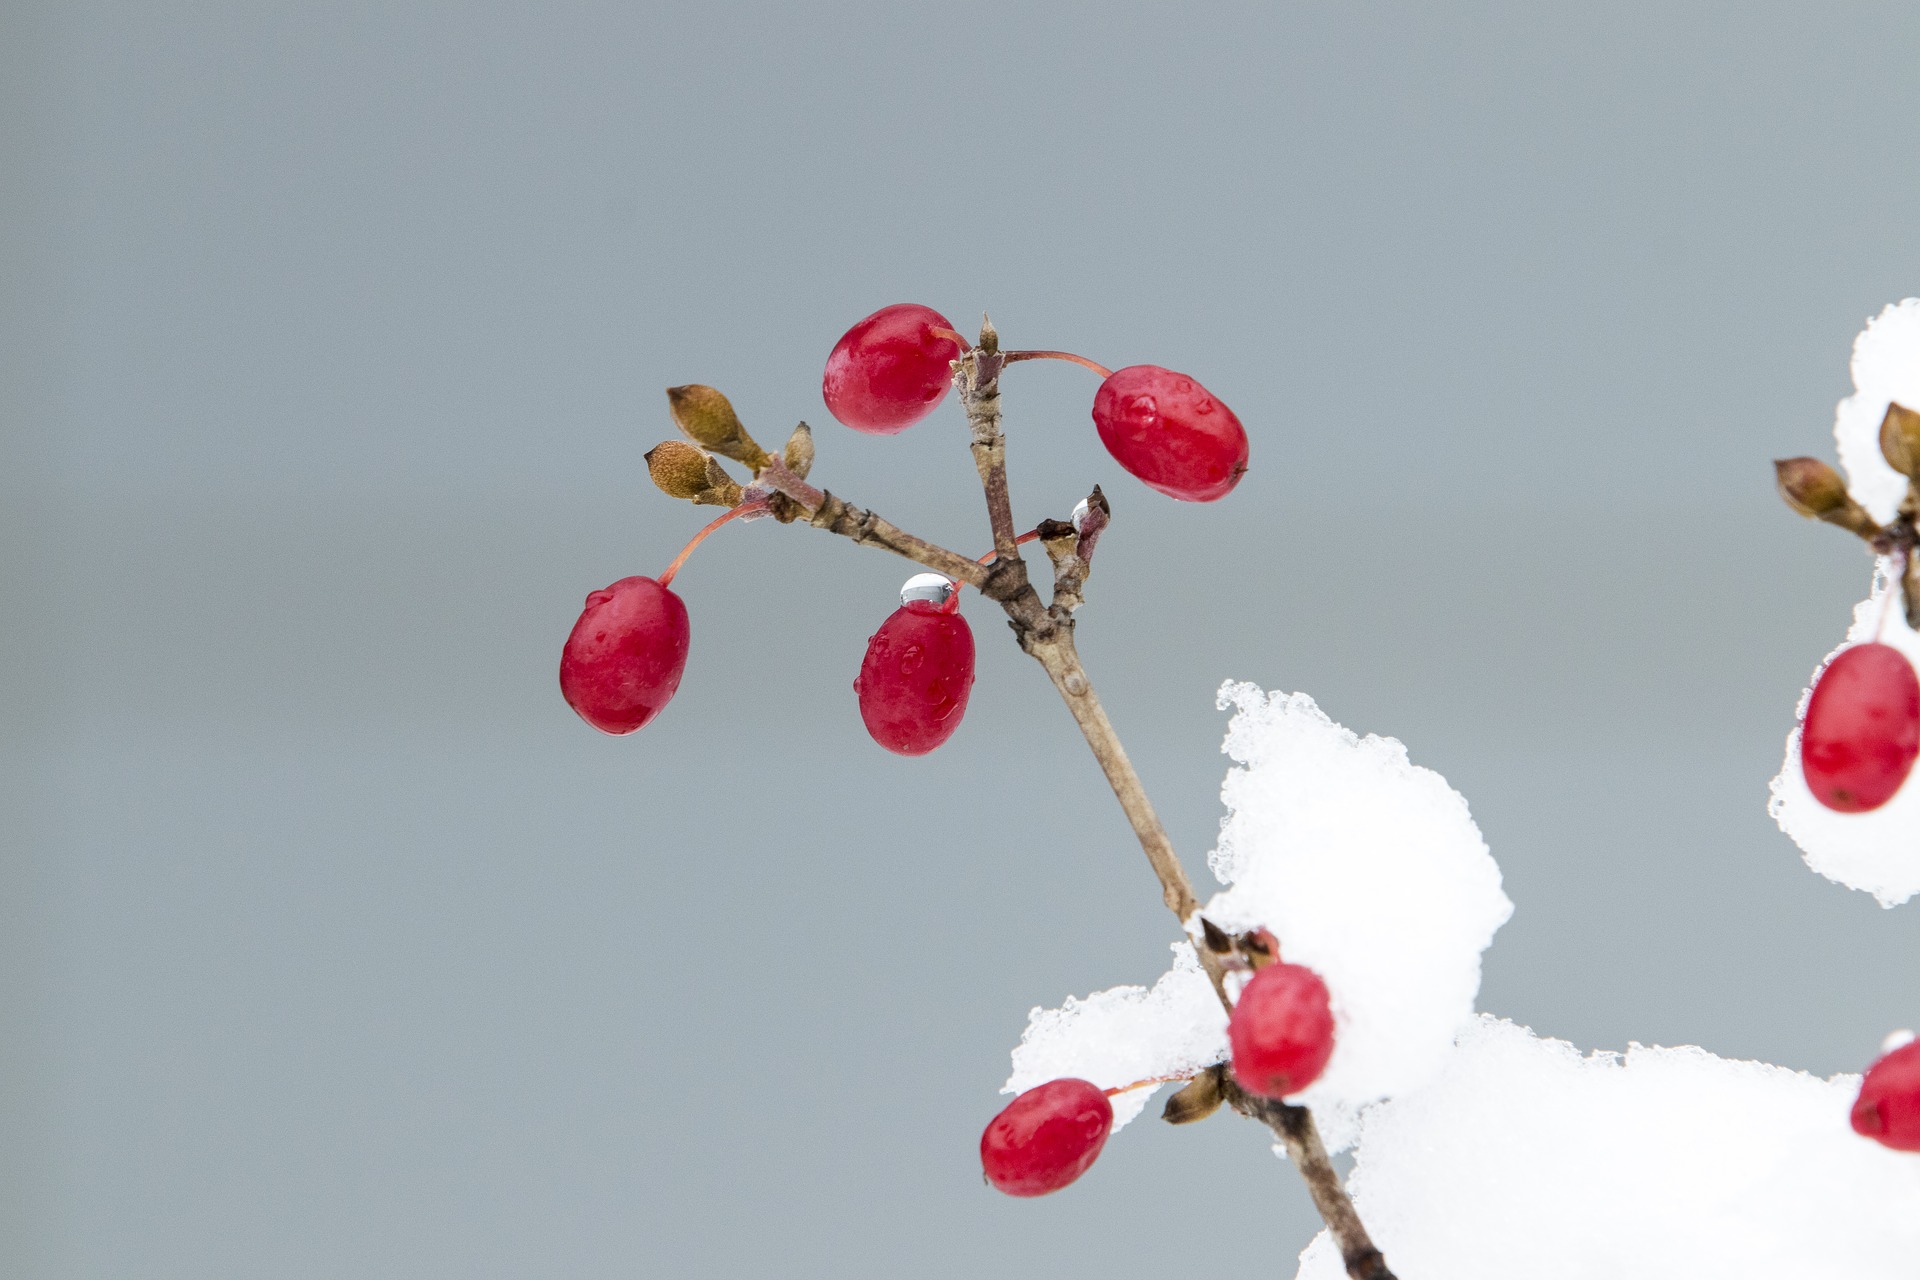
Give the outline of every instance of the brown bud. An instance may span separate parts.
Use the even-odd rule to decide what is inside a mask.
[[[1225,931],[1203,916],[1200,920],[1204,942],[1208,950],[1217,954],[1227,954],[1233,950],[1232,938]]]
[[[1184,1087],[1169,1097],[1163,1109],[1162,1119],[1171,1124],[1185,1124],[1204,1119],[1214,1113],[1224,1101],[1222,1078],[1225,1069],[1224,1064],[1216,1064],[1197,1076]]]
[[[1803,516],[1820,519],[1866,538],[1876,537],[1882,530],[1848,494],[1844,483],[1835,469],[1818,459],[1803,457],[1775,461],[1778,490],[1790,507]]]
[[[671,388],[667,391],[671,413],[676,424],[688,437],[716,453],[746,464],[756,471],[768,460],[765,451],[748,435],[727,398],[715,388],[695,384]]]
[[[1261,928],[1239,936],[1236,940],[1237,947],[1246,958],[1251,968],[1256,971],[1280,960],[1280,950],[1277,938],[1267,929]]]
[[[1879,443],[1883,454],[1890,465],[1897,471],[1911,478],[1920,477],[1920,414],[1897,403],[1890,403],[1880,429]]]
[[[805,479],[811,467],[815,454],[814,443],[810,427],[803,420],[789,437],[783,449],[783,461],[788,470],[801,479]]]
[[[717,462],[695,445],[679,440],[668,440],[657,445],[644,455],[651,479],[666,495],[685,500],[693,500],[703,491],[711,487],[710,464],[717,466]]]

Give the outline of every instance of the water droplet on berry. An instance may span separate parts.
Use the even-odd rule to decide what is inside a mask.
[[[921,573],[909,578],[902,586],[900,594],[902,606],[917,603],[941,605],[948,601],[956,587],[952,579],[936,573]]]
[[[911,675],[920,668],[924,659],[924,651],[921,645],[915,644],[909,644],[904,650],[899,665],[899,670],[902,675]]]

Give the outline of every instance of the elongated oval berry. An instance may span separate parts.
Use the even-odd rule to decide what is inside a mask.
[[[1804,777],[1815,798],[1829,808],[1847,813],[1870,811],[1888,802],[1907,778],[1920,751],[1920,680],[1905,655],[1891,646],[1877,642],[1855,645],[1836,656],[1818,676],[1809,700],[1800,745]]]
[[[832,415],[845,425],[869,434],[894,435],[933,412],[951,384],[950,362],[962,355],[961,343],[934,331],[954,329],[948,320],[933,309],[915,304],[897,304],[882,308],[853,326],[836,344],[828,358],[823,379],[823,397]]]
[[[900,755],[923,755],[950,739],[963,718],[975,672],[975,643],[965,618],[940,604],[913,599],[894,612],[870,638],[854,686],[864,724],[876,743]]]
[[[1018,1095],[984,1130],[980,1145],[983,1170],[989,1183],[1006,1194],[1025,1198],[1058,1191],[1078,1179],[1096,1160],[1111,1130],[1113,1115],[1111,1104],[1103,1091],[1089,1082],[1075,1077],[1052,1080]]]
[[[1860,1093],[1851,1113],[1851,1125],[1857,1133],[1874,1139],[1894,1150],[1920,1152],[1920,1041],[1912,1041],[1885,1054],[1867,1070]]]
[[[676,692],[689,654],[690,632],[687,610],[681,598],[651,578],[633,575],[590,595],[564,646],[560,667],[560,685],[566,701],[587,723],[604,732],[619,735],[636,731],[654,718]]]
[[[1091,413],[1104,446],[1125,469],[1158,492],[1186,501],[1214,501],[1228,494],[1248,468],[1249,447],[1247,433],[1235,414],[1191,377],[1158,366],[1138,365],[1116,370],[1100,385]]]
[[[1301,1091],[1319,1077],[1334,1049],[1334,1023],[1328,990],[1318,975],[1303,966],[1276,962],[1258,970],[1244,988],[1230,1016],[1228,1028],[1233,1075],[1246,1091],[1277,1099]]]

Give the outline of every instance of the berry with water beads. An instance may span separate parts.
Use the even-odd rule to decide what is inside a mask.
[[[1247,433],[1235,414],[1191,377],[1158,366],[1138,365],[1117,370],[1105,378],[1096,395],[1091,413],[1104,446],[1125,469],[1158,492],[1186,501],[1215,501],[1233,489],[1247,469],[1249,450]]]
[[[661,582],[645,576],[630,576],[590,594],[563,648],[559,676],[565,701],[589,724],[607,734],[624,735],[645,726],[662,710],[678,688],[687,660],[690,640],[688,613],[682,599]]]
[[[767,512],[765,501],[743,502],[698,531],[658,579],[632,575],[590,594],[563,647],[559,676],[564,699],[588,724],[612,736],[633,733],[654,719],[677,691],[689,654],[690,630],[686,605],[669,587],[682,566],[704,539],[723,525],[737,518],[750,518]]]
[[[862,432],[884,435],[896,434],[933,412],[951,384],[951,362],[964,353],[964,342],[946,318],[930,308],[914,304],[895,304],[878,310],[849,329],[834,346],[825,366],[822,389],[827,408],[839,422]]]
[[[1871,811],[1888,802],[1907,778],[1920,751],[1920,680],[1906,657],[1894,647],[1874,641],[1842,650],[1819,675],[1810,696],[1801,732],[1800,751],[1804,777],[1815,798],[1830,809],[1848,813]]]
[[[901,589],[902,604],[870,638],[854,685],[862,719],[873,740],[886,749],[902,755],[924,755],[946,742],[957,729],[964,714],[975,672],[975,647],[970,627],[957,610],[957,585],[938,574],[918,574]]]
[[[986,1181],[1005,1194],[1022,1197],[1034,1197],[1060,1190],[1078,1179],[1098,1157],[1111,1130],[1114,1112],[1105,1091],[1077,1077],[1053,1080],[1022,1093],[989,1123],[981,1137],[980,1151]]]

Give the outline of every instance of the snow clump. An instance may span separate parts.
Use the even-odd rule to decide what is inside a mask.
[[[1907,488],[1908,479],[1888,465],[1879,447],[1880,428],[1890,402],[1920,411],[1920,298],[1910,298],[1884,308],[1856,338],[1850,368],[1857,392],[1838,403],[1834,430],[1839,460],[1847,473],[1849,491],[1877,522],[1885,524],[1893,520]]]
[[[1490,1276],[1549,1275],[1562,1280],[1692,1280],[1704,1276],[1739,1276],[1744,1280],[1803,1280],[1818,1276],[1912,1278],[1920,1252],[1920,1161],[1853,1134],[1846,1121],[1860,1078],[1844,1074],[1825,1080],[1763,1063],[1722,1059],[1695,1047],[1591,1054],[1485,1015],[1468,1027],[1442,1074],[1424,1090],[1367,1111],[1349,1187],[1371,1235],[1399,1274],[1430,1280],[1480,1280]],[[1344,1275],[1337,1248],[1324,1230],[1303,1253],[1297,1280],[1337,1280]]]
[[[1203,914],[1229,932],[1268,927],[1279,940],[1282,959],[1310,967],[1328,983],[1336,1022],[1335,1052],[1320,1080],[1291,1100],[1313,1106],[1330,1149],[1347,1146],[1360,1106],[1417,1088],[1438,1072],[1460,1030],[1471,1020],[1480,979],[1480,954],[1512,910],[1498,871],[1462,798],[1435,772],[1412,765],[1397,740],[1359,736],[1331,721],[1305,694],[1266,694],[1252,684],[1229,683],[1221,688],[1219,706],[1237,708],[1223,747],[1242,766],[1230,770],[1222,791],[1230,811],[1209,864],[1230,889],[1213,897]],[[1005,1090],[1015,1093],[1060,1076],[1078,1076],[1106,1088],[1160,1076],[1186,1075],[1227,1057],[1224,1014],[1188,943],[1175,945],[1176,965],[1151,990],[1124,986],[1032,1013]],[[1152,1089],[1115,1097],[1116,1127],[1140,1112]]]
[[[1251,684],[1229,682],[1220,689],[1219,706],[1237,708],[1223,749],[1243,766],[1230,771],[1222,791],[1230,812],[1209,865],[1230,889],[1213,897],[1203,913],[1231,932],[1266,927],[1276,935],[1284,961],[1309,966],[1329,985],[1336,1022],[1335,1051],[1319,1081],[1289,1100],[1314,1108],[1330,1150],[1348,1146],[1359,1107],[1419,1088],[1439,1071],[1474,1012],[1482,952],[1512,912],[1499,872],[1463,799],[1435,772],[1412,764],[1397,739],[1357,735],[1329,719],[1307,694],[1268,694]]]
[[[1022,1043],[1013,1051],[1013,1071],[1002,1092],[1018,1093],[1060,1077],[1078,1077],[1106,1089],[1155,1078],[1192,1075],[1226,1057],[1226,1015],[1189,942],[1173,943],[1174,965],[1151,989],[1123,985],[1080,999],[1070,997],[1061,1009],[1032,1009]],[[1137,1116],[1159,1086],[1147,1086],[1112,1096],[1115,1131]]]

